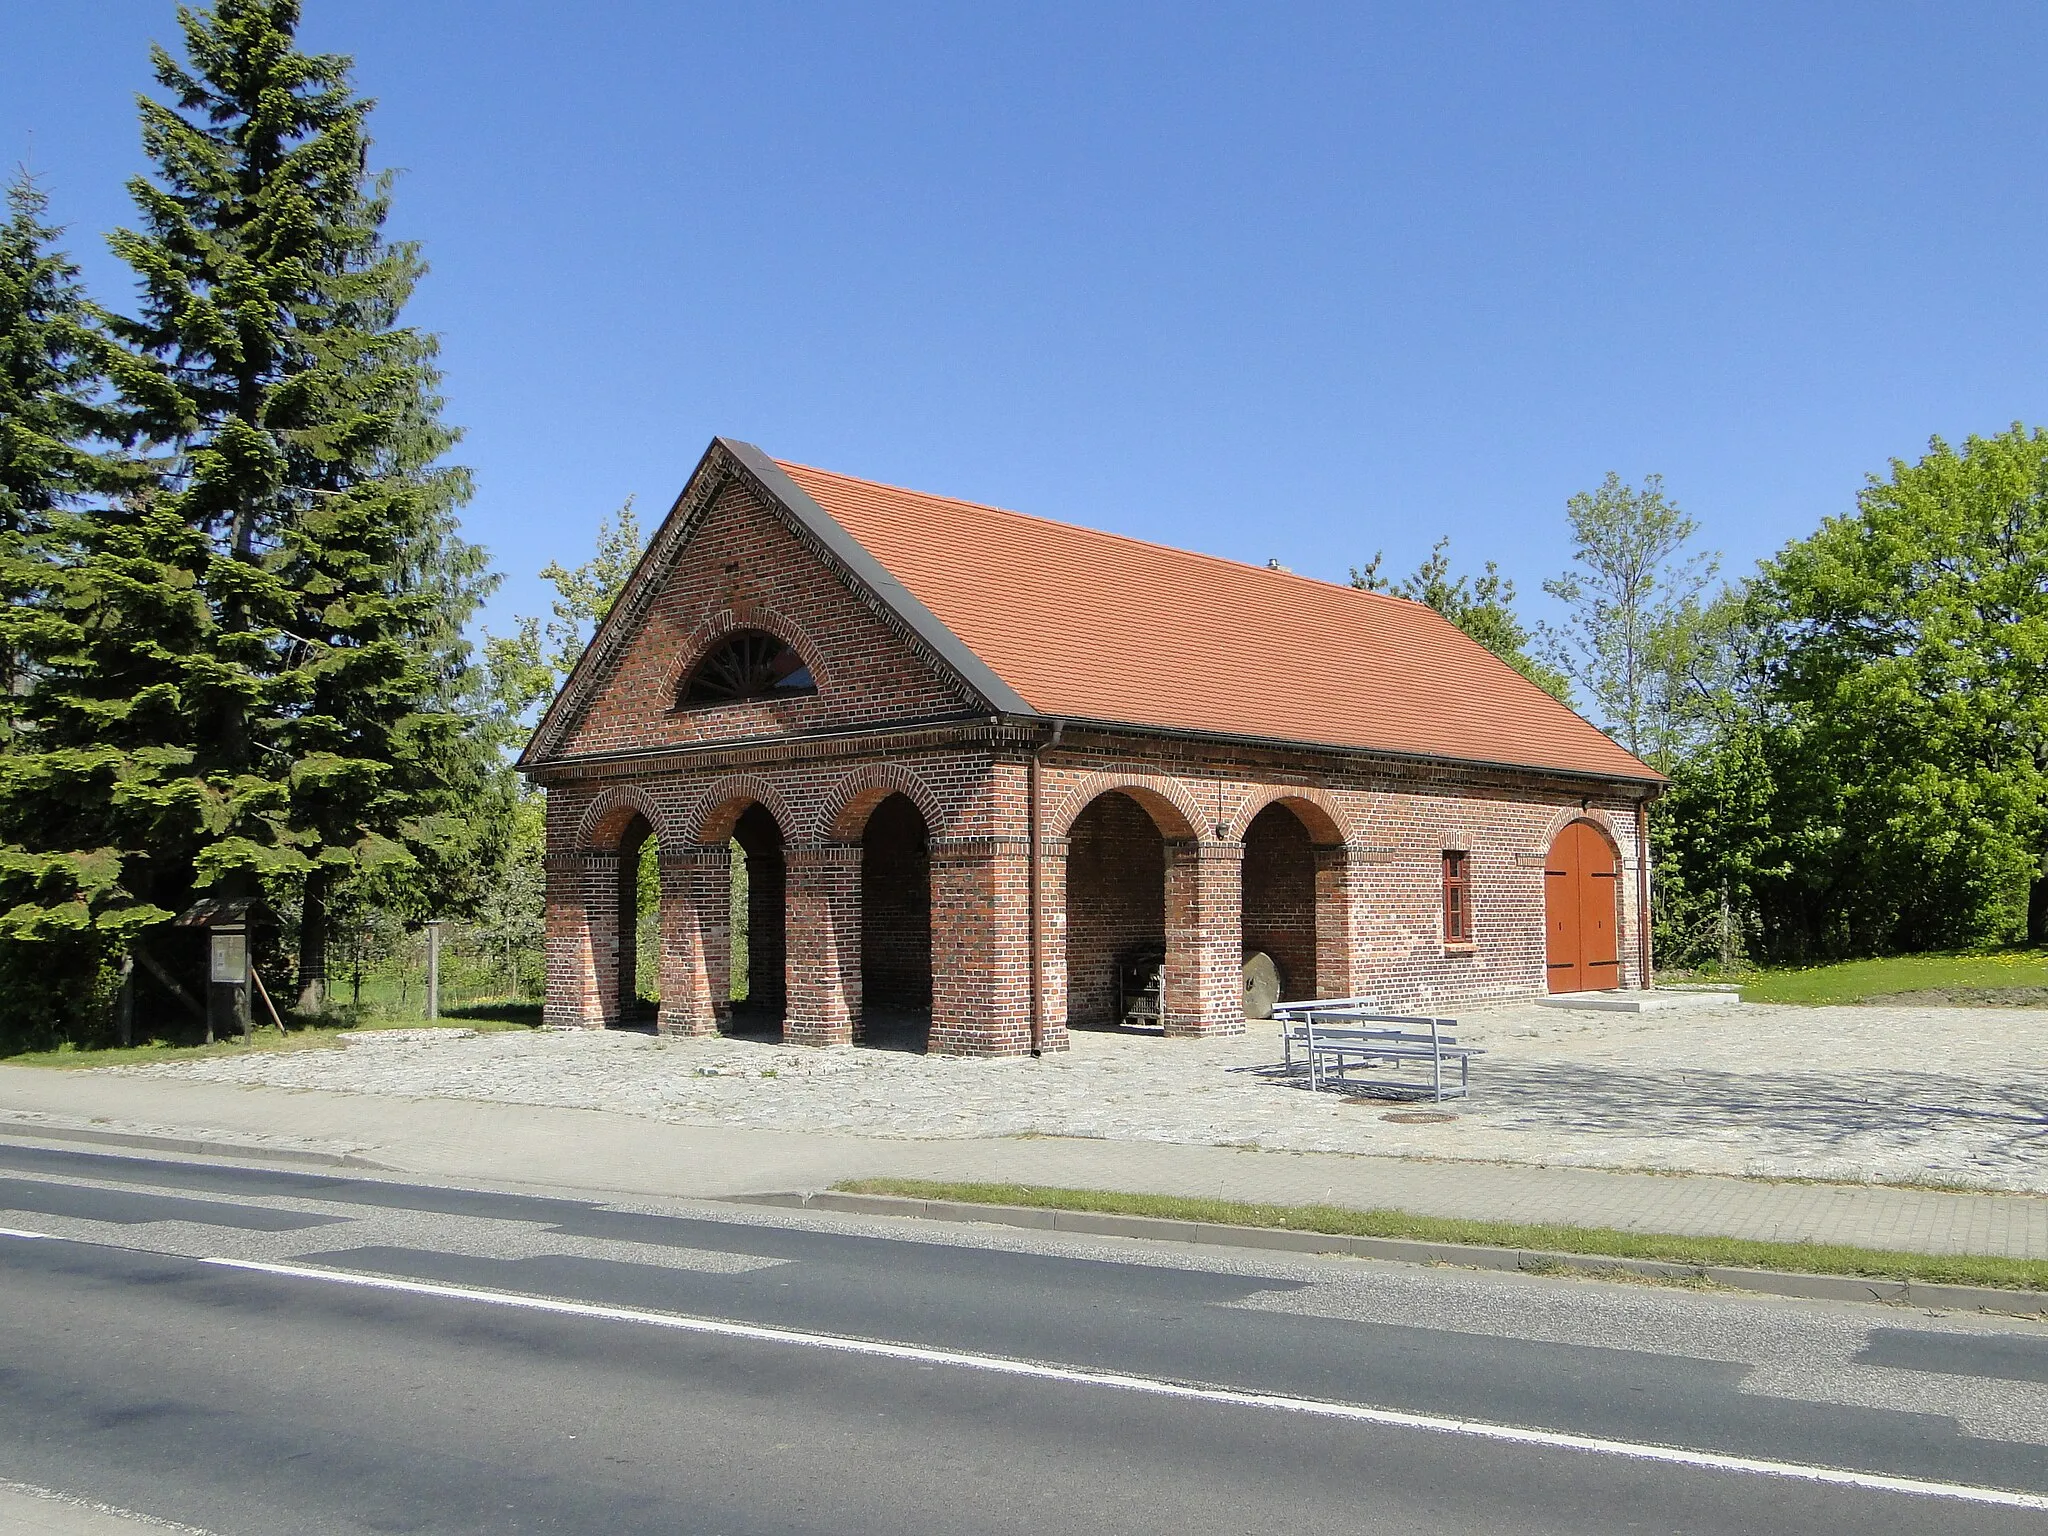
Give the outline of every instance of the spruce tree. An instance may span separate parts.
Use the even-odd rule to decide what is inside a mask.
[[[130,609],[151,611],[150,635],[175,644],[180,616],[192,618],[190,568],[177,562],[197,553],[180,530],[151,519],[140,493],[147,473],[113,448],[105,372],[123,361],[97,325],[73,263],[58,250],[45,195],[24,173],[8,187],[9,219],[0,228],[0,596],[0,653],[6,660],[4,729],[0,729],[0,1048],[39,1044],[89,1028],[98,985],[129,936],[169,914],[138,896],[127,853],[161,831],[163,779],[177,777],[175,757],[126,749],[156,744],[146,723],[154,705],[154,647],[128,643],[145,632],[131,622]],[[97,674],[100,689],[79,694],[73,679]],[[124,495],[134,501],[132,512],[102,515]]]
[[[46,223],[48,197],[24,169],[6,187],[7,219],[0,227],[0,568],[13,611],[32,599],[51,553],[48,540],[63,511],[106,484],[111,466],[97,440],[107,432],[103,372],[108,347],[96,327],[75,264],[56,247],[62,231]],[[11,644],[0,662],[1,741],[12,735],[10,709],[26,688],[25,657]]]
[[[511,801],[496,742],[471,711],[480,687],[462,630],[490,583],[481,552],[457,537],[454,512],[470,490],[465,473],[438,463],[457,435],[440,422],[434,340],[402,324],[401,311],[424,268],[414,248],[384,240],[389,182],[368,173],[367,101],[351,91],[348,59],[297,51],[293,0],[224,0],[207,10],[180,9],[186,62],[152,51],[167,101],[141,100],[143,142],[155,172],[130,183],[141,218],[110,241],[140,280],[139,310],[106,323],[123,347],[108,361],[126,435],[151,478],[78,514],[30,627],[36,680],[25,702],[38,752],[15,763],[0,815],[29,852],[99,872],[108,902],[127,901],[124,939],[205,891],[304,902],[298,937],[302,1003],[323,1005],[326,908],[336,883],[367,882],[417,916],[461,900],[500,850]],[[71,918],[48,876],[13,915],[17,932]],[[178,990],[168,943],[151,935],[137,954],[168,992]]]
[[[324,1003],[326,910],[332,884],[371,870],[412,881],[420,906],[438,905],[433,888],[460,887],[491,850],[478,835],[502,824],[494,754],[464,707],[475,688],[463,627],[490,584],[481,552],[458,539],[453,511],[470,493],[466,473],[438,463],[458,435],[440,422],[434,339],[402,324],[402,311],[424,268],[414,247],[384,240],[390,181],[367,172],[369,101],[353,93],[346,57],[298,51],[296,0],[222,0],[209,10],[180,9],[187,64],[155,49],[155,73],[171,101],[142,101],[144,141],[157,175],[131,183],[142,225],[112,239],[143,285],[141,313],[116,327],[160,382],[134,399],[144,435],[175,453],[165,503],[208,544],[209,674],[189,691],[196,759],[214,801],[214,826],[194,857],[194,882],[225,894],[295,891],[303,896],[298,962],[302,1005]]]

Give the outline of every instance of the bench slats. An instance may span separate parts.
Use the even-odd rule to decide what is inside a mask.
[[[1460,1097],[1468,1095],[1470,1057],[1484,1053],[1484,1048],[1458,1045],[1455,1019],[1379,1013],[1374,999],[1356,998],[1287,1003],[1276,1006],[1273,1016],[1280,1022],[1285,1071],[1295,1073],[1294,1048],[1302,1046],[1311,1088],[1320,1088],[1327,1076],[1344,1082],[1350,1065],[1385,1061],[1398,1066],[1406,1062],[1428,1063],[1432,1069],[1434,1097],[1440,1103],[1446,1095],[1443,1068],[1446,1060],[1457,1064],[1458,1081],[1451,1093]]]

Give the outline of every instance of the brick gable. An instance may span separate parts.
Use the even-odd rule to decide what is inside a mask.
[[[631,631],[619,637],[608,670],[592,682],[585,700],[549,755],[565,759],[963,716],[979,703],[964,686],[927,660],[843,577],[806,546],[784,519],[743,482],[728,481],[701,512],[666,573],[647,573],[655,583]],[[814,696],[678,710],[677,687],[691,666],[725,634],[744,628],[764,629],[791,642],[811,666],[819,689]]]

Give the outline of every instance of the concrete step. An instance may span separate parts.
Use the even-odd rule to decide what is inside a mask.
[[[1728,1007],[1740,1001],[1737,990],[1658,990],[1649,991],[1609,990],[1547,995],[1536,999],[1541,1006],[1574,1010],[1640,1014],[1644,1013],[1691,1012]]]

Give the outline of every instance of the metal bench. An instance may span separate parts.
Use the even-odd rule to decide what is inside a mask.
[[[1458,1044],[1456,1019],[1378,1013],[1371,998],[1314,1000],[1276,1005],[1274,1016],[1281,1026],[1284,1068],[1290,1076],[1305,1070],[1312,1090],[1333,1083],[1350,1086],[1352,1069],[1387,1063],[1398,1069],[1409,1064],[1427,1064],[1431,1075],[1429,1090],[1436,1102],[1469,1095],[1469,1059],[1485,1050]],[[1445,1063],[1457,1066],[1457,1084],[1446,1089]],[[1422,1084],[1398,1084],[1421,1091]],[[1302,1065],[1295,1065],[1298,1049]]]

